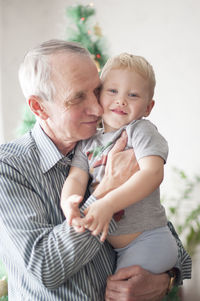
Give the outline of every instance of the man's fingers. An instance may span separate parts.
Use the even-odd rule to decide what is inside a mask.
[[[121,136],[120,137],[115,143],[114,145],[110,151],[108,155],[109,155],[120,152],[121,151],[123,151],[126,146],[128,137],[126,131],[123,131]]]
[[[121,281],[128,279],[132,277],[140,275],[141,271],[141,267],[139,266],[132,266],[130,267],[122,268],[117,271],[117,273],[116,273],[111,276],[110,275],[110,280]]]
[[[116,300],[127,300],[129,299],[124,299],[125,297],[125,293],[122,292],[123,287],[124,289],[124,284],[126,287],[126,282],[110,281],[110,277],[109,277],[107,282],[107,286],[105,296],[105,300],[107,301]],[[121,298],[122,296],[122,299]]]

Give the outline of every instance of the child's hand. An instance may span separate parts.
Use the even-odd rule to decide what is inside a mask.
[[[92,233],[92,235],[97,235],[101,233],[102,233],[100,240],[103,242],[105,241],[108,231],[109,227],[109,223],[113,215],[111,208],[107,208],[105,204],[103,202],[99,200],[89,206],[84,212],[85,216],[86,214],[85,221],[85,228],[89,229]]]
[[[65,200],[63,196],[61,199],[61,207],[66,218],[67,222],[70,226],[74,226],[75,230],[78,232],[84,232],[85,228],[81,226],[79,221],[81,218],[81,216],[79,206],[83,198],[82,196],[74,194],[67,198]]]
[[[81,217],[80,208],[79,210],[79,205],[83,199],[83,197],[79,195],[74,194],[69,197],[65,199],[63,196],[61,199],[61,207],[66,218],[67,222],[70,226],[73,226],[74,230],[79,233],[83,233],[85,230],[85,219]],[[93,221],[93,218],[88,218],[87,221],[89,223]]]

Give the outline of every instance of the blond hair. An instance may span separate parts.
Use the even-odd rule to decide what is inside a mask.
[[[156,86],[155,74],[153,68],[150,64],[144,57],[140,56],[133,55],[128,53],[122,53],[118,55],[110,58],[106,63],[103,68],[100,76],[102,81],[103,82],[109,72],[110,71],[114,69],[127,69],[134,72],[138,73],[141,77],[148,81],[149,85],[150,98],[152,99],[154,94],[155,84]]]

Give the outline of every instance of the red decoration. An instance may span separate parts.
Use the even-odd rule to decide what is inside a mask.
[[[102,57],[100,56],[102,55],[98,54],[96,56],[98,59]]]
[[[84,21],[86,19],[83,17],[82,16],[81,21]]]

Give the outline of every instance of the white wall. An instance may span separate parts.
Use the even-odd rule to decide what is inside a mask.
[[[108,47],[110,55],[116,54],[125,51],[145,56],[152,64],[156,73],[157,83],[155,96],[156,104],[151,116],[152,121],[156,123],[159,129],[169,141],[170,152],[166,170],[165,182],[162,186],[163,190],[173,194],[173,188],[170,172],[173,166],[181,168],[191,175],[195,173],[199,174],[200,166],[199,156],[200,152],[199,126],[200,104],[199,74],[200,66],[200,0],[124,0],[95,0],[91,1],[59,0],[1,0],[1,8],[3,9],[2,24],[3,41],[2,46],[2,59],[0,71],[2,75],[2,92],[1,90],[3,109],[3,124],[5,140],[9,141],[15,137],[15,131],[21,117],[21,110],[25,102],[18,83],[17,72],[20,63],[26,50],[39,42],[52,38],[64,38],[68,21],[65,15],[65,10],[68,5],[79,3],[85,4],[94,3],[96,11],[96,19],[101,27],[104,35],[108,41]]]
[[[3,120],[2,103],[2,88],[1,90],[2,84],[2,79],[1,68],[0,69],[0,144],[4,142],[3,124]],[[2,58],[2,6],[1,4],[2,0],[0,0],[0,66],[1,66]]]
[[[2,72],[2,87],[3,107],[5,135],[6,141],[13,139],[16,135],[16,128],[21,117],[21,111],[25,101],[20,89],[18,81],[18,69],[21,62],[26,51],[33,46],[42,41],[54,38],[60,38],[65,30],[64,21],[65,8],[67,5],[67,1],[30,0],[3,0],[1,4],[3,10],[2,25],[4,38],[2,48],[2,64],[1,68]]]

